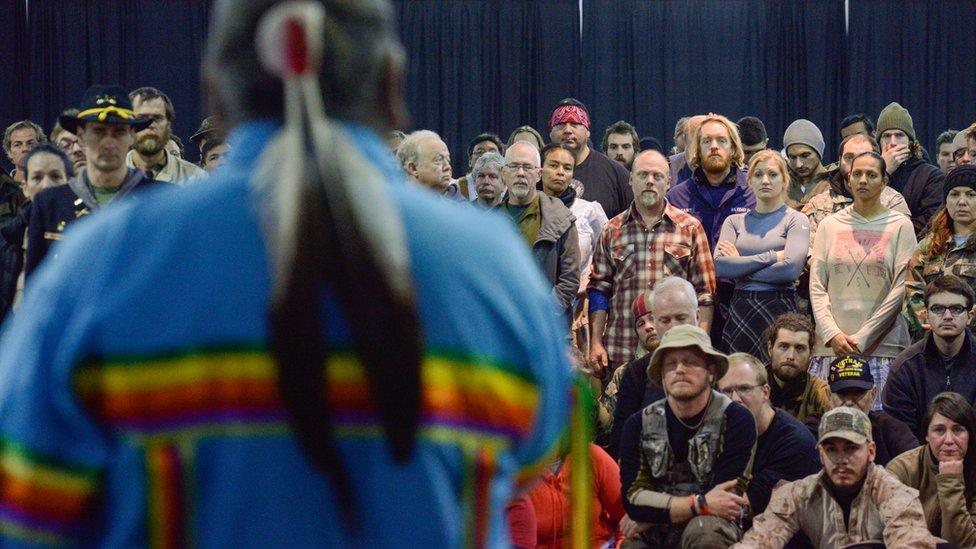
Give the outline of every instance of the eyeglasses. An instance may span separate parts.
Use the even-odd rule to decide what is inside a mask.
[[[530,164],[523,164],[513,163],[511,164],[507,164],[503,167],[507,170],[516,173],[520,170],[522,170],[528,173],[538,168]]]
[[[744,385],[731,386],[720,390],[721,393],[729,397],[733,397],[733,394],[738,393],[740,396],[760,386],[761,385],[754,385],[742,384]]]
[[[941,317],[947,310],[954,316],[960,316],[969,310],[964,305],[954,305],[950,306],[938,305],[933,305],[928,308],[928,311],[935,315]]]
[[[70,151],[75,145],[81,145],[78,139],[71,140],[67,139],[60,139],[57,143],[57,147],[63,151],[66,152]]]

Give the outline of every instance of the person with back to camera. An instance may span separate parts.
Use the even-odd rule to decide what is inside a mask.
[[[491,214],[456,206],[404,180],[382,136],[406,120],[401,90],[403,59],[390,4],[379,0],[217,1],[202,76],[211,102],[232,129],[230,159],[208,184],[153,194],[80,222],[56,256],[39,269],[0,347],[0,546],[33,546],[36,542],[88,546],[315,547],[506,547],[504,509],[517,480],[532,478],[549,462],[565,429],[570,370],[560,343],[565,335],[547,286],[513,228]]]

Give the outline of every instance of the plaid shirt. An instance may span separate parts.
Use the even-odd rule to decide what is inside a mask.
[[[638,342],[630,305],[640,292],[652,289],[656,281],[671,275],[682,277],[690,282],[698,295],[699,306],[711,306],[716,286],[715,271],[706,233],[698,220],[667,203],[662,217],[653,227],[647,227],[634,205],[612,219],[605,225],[595,246],[588,290],[596,290],[606,295],[609,300],[607,324],[603,339],[611,364],[620,365],[633,359]]]

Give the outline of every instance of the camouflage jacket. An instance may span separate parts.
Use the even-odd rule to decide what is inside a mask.
[[[953,242],[949,242],[950,250],[946,253],[933,257],[928,253],[931,245],[931,236],[926,236],[918,245],[912,257],[906,277],[906,296],[903,314],[907,321],[913,342],[918,341],[926,335],[922,326],[924,319],[924,289],[929,282],[945,274],[952,274],[959,277],[976,290],[976,237],[972,236],[962,245],[957,245]],[[976,314],[970,322],[970,327],[976,334]]]
[[[903,549],[924,548],[931,549],[944,540],[935,537],[928,531],[917,489],[906,487],[893,475],[880,466],[870,464],[862,489],[851,504],[848,527],[845,523],[842,509],[831,494],[822,471],[776,489],[766,510],[754,519],[753,526],[733,549],[762,549],[781,548],[798,532],[803,530],[815,547],[836,548],[858,542],[883,540],[887,547]]]

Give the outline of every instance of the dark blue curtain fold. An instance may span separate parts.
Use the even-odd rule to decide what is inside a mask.
[[[976,28],[976,3],[972,0],[915,0],[892,2],[881,0],[856,0],[851,2],[850,15],[850,44],[850,81],[847,102],[852,111],[863,111],[876,120],[881,109],[891,101],[897,101],[911,112],[917,137],[935,159],[934,142],[939,133],[948,128],[963,129],[976,120],[976,64],[972,60],[973,33]]]
[[[142,86],[154,86],[167,93],[174,103],[176,119],[172,130],[186,141],[199,124],[203,109],[199,72],[209,19],[210,1],[196,0],[30,0],[27,36],[30,46],[29,97],[26,114],[49,130],[62,109],[75,105],[87,87],[93,84],[118,84],[127,90]],[[195,160],[197,155],[192,146],[187,148],[187,156]]]
[[[633,122],[641,135],[653,135],[670,146],[675,120],[685,115],[711,112],[722,113],[734,120],[747,115],[759,116],[765,123],[772,146],[779,147],[785,127],[796,118],[808,118],[817,124],[828,138],[833,134],[840,108],[839,102],[844,64],[843,0],[826,0],[818,2],[747,0],[703,0],[684,2],[668,0],[589,0],[584,3],[582,40],[584,100],[591,105],[595,128],[594,141],[600,140],[604,128],[619,118]]]
[[[794,118],[807,117],[822,129],[828,145],[827,160],[834,159],[839,119],[852,112],[865,112],[874,119],[885,104],[897,100],[911,111],[919,138],[931,150],[935,136],[947,127],[962,128],[976,119],[976,71],[968,47],[976,20],[973,0],[850,0],[849,36],[844,35],[844,0],[584,0],[581,15],[578,0],[395,0],[394,5],[408,57],[406,95],[415,128],[431,128],[442,134],[450,147],[457,175],[465,171],[467,141],[484,130],[505,136],[518,125],[531,124],[544,133],[550,109],[562,97],[577,96],[592,109],[594,143],[599,143],[604,127],[621,118],[635,123],[642,135],[653,135],[669,146],[675,119],[686,114],[714,111],[734,118],[757,115],[766,123],[771,146],[780,147],[783,130]],[[49,130],[60,110],[75,103],[86,87],[94,83],[117,83],[129,89],[147,84],[162,89],[173,98],[178,116],[173,131],[186,139],[204,116],[199,71],[212,0],[0,0],[7,40],[0,54],[0,66],[6,82],[0,93],[0,124],[30,117]]]
[[[0,50],[0,72],[3,76],[0,85],[0,112],[2,129],[14,121],[23,119],[27,111],[28,83],[28,46],[26,16],[26,5],[24,0],[0,0],[0,16],[5,32],[4,46]],[[5,155],[0,154],[0,165],[5,170],[12,169]]]
[[[580,79],[579,18],[578,0],[402,0],[395,3],[401,35],[408,54],[406,96],[413,120],[413,128],[430,128],[441,134],[451,151],[456,176],[467,172],[466,147],[471,138],[484,131],[497,132],[504,140],[513,129],[529,123],[546,136],[546,126],[551,109],[561,98],[577,94]]]

